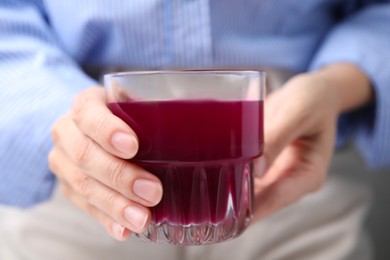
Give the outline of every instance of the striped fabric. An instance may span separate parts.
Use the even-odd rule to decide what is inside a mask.
[[[366,123],[371,115],[369,110],[346,117],[343,129],[350,137],[355,137],[369,165],[373,167],[389,166],[390,140],[389,136],[390,120],[390,1],[312,0],[119,0],[66,0],[0,0],[0,203],[26,207],[46,199],[50,195],[54,180],[47,166],[47,156],[51,146],[50,130],[54,121],[69,110],[74,94],[98,83],[82,71],[81,67],[95,66],[106,67],[115,66],[142,69],[187,68],[259,68],[263,67],[280,68],[296,71],[314,70],[326,64],[342,61],[352,62],[364,70],[371,78],[377,94],[375,120],[371,126]]]

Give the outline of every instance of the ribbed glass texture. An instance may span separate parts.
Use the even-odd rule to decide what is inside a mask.
[[[109,74],[104,77],[109,109],[131,127],[138,137],[139,147],[137,154],[128,162],[138,165],[158,177],[163,187],[163,196],[161,202],[151,209],[151,222],[146,231],[135,235],[145,241],[162,242],[177,245],[199,245],[220,242],[234,238],[241,234],[249,224],[252,216],[253,184],[253,161],[263,154],[263,101],[265,82],[265,73],[257,71],[144,71]]]
[[[162,242],[179,245],[198,245],[219,242],[234,238],[241,234],[249,224],[252,216],[253,185],[252,172],[252,161],[243,161],[231,160],[208,165],[196,164],[179,166],[161,165],[157,166],[151,165],[144,165],[144,167],[154,173],[162,180],[164,192],[163,200],[156,207],[152,208],[152,222],[146,231],[136,235],[144,241]]]

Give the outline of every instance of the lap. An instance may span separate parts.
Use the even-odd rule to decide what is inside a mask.
[[[103,228],[96,224],[92,219],[69,203],[64,198],[58,190],[51,200],[26,211],[15,209],[7,209],[0,218],[2,226],[0,240],[0,259],[155,259],[244,259],[260,259],[264,260],[283,259],[293,260],[318,259],[350,259],[357,260],[370,259],[370,252],[365,240],[362,224],[368,207],[370,195],[367,185],[358,178],[364,169],[354,153],[347,151],[337,153],[332,163],[329,176],[323,188],[318,192],[307,196],[297,203],[279,212],[268,218],[254,224],[242,235],[236,239],[218,244],[205,246],[181,247],[159,244],[148,244],[133,238],[125,242],[118,242],[108,236]]]

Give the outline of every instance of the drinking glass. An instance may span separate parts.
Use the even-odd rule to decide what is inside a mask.
[[[253,189],[253,161],[263,154],[263,102],[265,83],[265,73],[260,71],[213,71],[144,71],[107,74],[104,78],[108,106],[112,113],[120,118],[134,130],[139,140],[139,150],[135,157],[129,160],[154,174],[161,180],[163,187],[163,198],[157,206],[151,208],[152,216],[151,223],[144,232],[135,235],[144,241],[163,242],[178,245],[196,245],[213,243],[227,240],[238,236],[246,229],[252,219]]]

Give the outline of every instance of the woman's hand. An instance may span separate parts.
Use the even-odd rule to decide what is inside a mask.
[[[60,119],[55,123],[52,133],[54,146],[49,156],[49,164],[52,171],[58,178],[61,188],[65,195],[71,202],[84,210],[104,226],[113,237],[119,240],[124,240],[129,237],[130,231],[141,232],[146,228],[150,221],[150,211],[148,207],[155,206],[162,198],[162,185],[157,177],[139,167],[124,160],[131,158],[136,154],[138,147],[138,142],[135,134],[129,126],[110,112],[106,106],[104,89],[95,87],[82,92],[76,97],[74,105],[69,114]]]
[[[337,120],[340,113],[363,105],[369,102],[372,96],[372,89],[366,76],[358,69],[352,65],[346,64],[333,65],[313,74],[301,74],[288,81],[283,87],[271,94],[266,100],[264,125],[265,137],[265,145],[264,158],[257,161],[256,166],[256,173],[265,175],[255,178],[255,218],[260,219],[294,203],[307,194],[318,190],[322,185],[326,176],[334,148]]]

